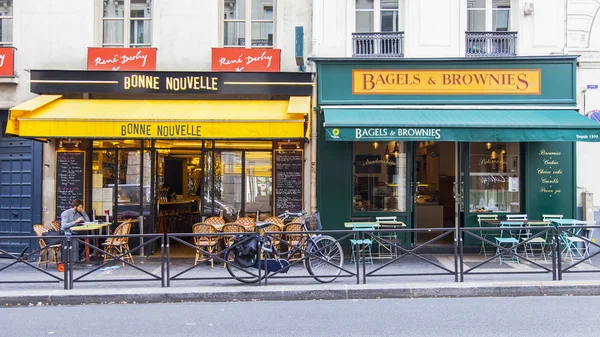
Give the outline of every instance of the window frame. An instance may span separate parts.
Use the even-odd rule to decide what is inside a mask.
[[[354,9],[353,13],[354,27],[355,33],[379,33],[384,32],[381,27],[382,19],[382,12],[391,12],[395,13],[396,19],[394,23],[396,30],[390,31],[391,32],[401,32],[400,28],[400,24],[402,21],[400,16],[402,12],[405,8],[403,8],[405,4],[403,0],[396,0],[397,4],[398,5],[396,9],[387,9],[381,7],[381,0],[373,0],[373,9],[362,9],[356,8],[356,1],[357,0],[353,1]],[[356,16],[357,12],[369,12],[373,13],[373,27],[371,27],[372,30],[368,32],[362,32],[356,31]]]
[[[513,9],[512,4],[512,0],[508,0],[508,5],[498,4],[497,7],[494,7],[494,0],[485,0],[485,8],[473,8],[471,4],[467,1],[467,21],[466,25],[467,29],[466,32],[480,32],[480,30],[469,30],[469,24],[470,16],[471,12],[478,12],[483,11],[485,14],[485,27],[484,32],[502,32],[511,31],[512,18],[511,11]],[[507,26],[505,30],[496,30],[493,24],[494,22],[494,16],[496,16],[499,11],[506,11],[508,14],[508,22]]]
[[[0,25],[2,25],[3,20],[11,20],[11,35],[9,41],[4,41],[4,42],[0,40],[0,47],[12,47],[14,43],[14,2],[15,1],[12,0],[5,2],[6,6],[5,8],[7,8],[6,13],[12,12],[8,10],[9,6],[12,10],[13,15],[6,15],[0,14]],[[4,7],[4,5],[1,6]]]
[[[149,8],[150,12],[148,17],[131,17],[131,9],[137,7],[132,5],[132,0],[122,0],[124,3],[123,12],[123,17],[105,17],[104,13],[105,9],[104,7],[107,1],[113,1],[111,0],[103,0],[101,3],[101,33],[101,46],[104,48],[143,48],[152,47],[153,39],[153,28],[152,26],[154,10],[154,1],[146,0],[146,5],[150,1],[150,6]],[[104,26],[105,21],[121,21],[123,25],[123,43],[105,43]],[[148,22],[150,33],[150,43],[131,43],[131,24],[134,22],[141,22],[139,21]],[[144,6],[143,9],[147,10],[148,8]],[[137,24],[136,29],[137,31]]]
[[[228,48],[263,48],[270,49],[275,48],[276,42],[276,32],[277,2],[276,0],[272,0],[273,3],[265,4],[262,9],[270,8],[272,12],[272,19],[252,19],[252,6],[254,1],[260,2],[260,0],[244,0],[245,4],[244,19],[239,19],[225,18],[225,0],[219,0],[221,16],[221,22],[220,29],[221,33],[220,42],[221,46]],[[257,46],[252,45],[252,25],[255,23],[272,23],[272,42],[270,46],[256,45]],[[225,35],[225,27],[227,23],[244,23],[244,45],[240,45],[226,44]]]

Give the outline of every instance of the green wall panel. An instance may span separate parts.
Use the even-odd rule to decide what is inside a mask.
[[[317,63],[318,83],[318,105],[364,104],[499,104],[572,105],[576,105],[576,56],[546,56],[544,57],[514,57],[510,58],[474,59],[465,58],[455,59],[423,59],[363,60],[354,58],[342,59],[314,59]],[[435,95],[429,94],[358,94],[352,95],[352,70],[378,70],[382,69],[397,70],[483,70],[506,69],[541,69],[541,94],[523,94],[519,95],[497,94],[481,94],[477,95],[459,94],[439,94]]]
[[[566,218],[575,218],[575,204],[576,198],[574,185],[576,186],[574,169],[575,157],[574,143],[551,142],[553,143],[527,143],[526,174],[525,181],[527,193],[526,210],[529,219],[541,219],[543,214],[562,214]]]
[[[320,213],[321,221],[323,229],[344,229],[343,222],[350,220],[352,197],[352,187],[353,175],[352,171],[353,167],[352,158],[352,142],[330,142],[325,140],[324,128],[319,127],[319,136],[317,154],[317,206]],[[319,125],[322,125],[323,120],[323,116],[319,115]]]

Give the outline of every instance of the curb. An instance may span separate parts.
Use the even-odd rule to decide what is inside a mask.
[[[568,284],[547,282],[524,282],[520,283],[466,283],[449,285],[445,284],[410,284],[362,285],[278,286],[260,287],[255,286],[186,288],[155,288],[141,289],[137,288],[105,289],[5,291],[0,297],[0,305],[4,307],[11,306],[109,304],[142,303],[218,302],[257,301],[343,300],[366,299],[450,298],[495,297],[546,296],[600,296],[600,282],[573,282]]]

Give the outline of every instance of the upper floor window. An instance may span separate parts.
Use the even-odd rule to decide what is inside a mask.
[[[361,33],[374,32],[395,32],[402,31],[404,26],[402,11],[404,8],[404,0],[356,0],[355,5],[356,14],[355,19],[355,32]]]
[[[13,43],[13,0],[0,0],[0,46],[11,46]]]
[[[274,0],[223,0],[224,17],[223,36],[223,46],[260,47],[273,47],[274,4]]]
[[[480,31],[493,32],[498,31],[500,32],[509,30],[510,10],[510,0],[468,0],[467,5],[468,20],[467,27],[467,31]]]
[[[103,0],[103,41],[102,45],[105,47],[147,47],[151,46],[152,40],[152,29],[151,25],[152,13],[152,0]]]

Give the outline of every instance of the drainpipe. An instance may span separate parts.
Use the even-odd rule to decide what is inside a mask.
[[[316,171],[317,151],[317,128],[318,112],[314,109],[317,105],[316,75],[315,74],[313,84],[313,107],[310,121],[311,125],[310,144],[311,148],[310,155],[310,213],[315,213],[317,210],[317,175]],[[313,0],[312,17],[312,28],[311,33],[312,37],[311,46],[311,52],[312,56],[319,56],[319,48],[322,23],[322,12],[323,0]],[[311,70],[316,73],[316,68],[313,63]]]
[[[317,141],[318,135],[317,131],[318,123],[317,124],[318,116],[318,112],[315,108],[317,104],[316,99],[316,75],[314,76],[313,97],[313,108],[311,112],[311,126],[310,143],[311,147],[310,162],[310,200],[311,214],[317,212],[317,175],[316,171],[317,151]]]

